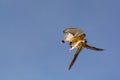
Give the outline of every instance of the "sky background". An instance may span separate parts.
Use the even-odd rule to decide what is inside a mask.
[[[0,80],[120,80],[120,35],[120,1],[118,0],[0,0]],[[88,44],[94,46],[106,49],[104,51],[100,52],[84,49],[78,57],[76,62],[70,71],[68,71],[68,67],[74,55],[75,51],[76,50],[70,51],[69,50],[68,44],[62,44],[60,43],[64,36],[63,29],[71,27],[79,28],[83,29],[87,36]]]

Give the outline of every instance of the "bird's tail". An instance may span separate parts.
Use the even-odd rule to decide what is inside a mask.
[[[97,51],[103,51],[104,49],[94,47],[86,44],[85,47],[85,48]]]

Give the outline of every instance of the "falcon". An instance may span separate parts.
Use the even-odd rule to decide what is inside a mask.
[[[68,42],[69,44],[70,50],[72,50],[76,48],[77,48],[77,50],[75,54],[74,53],[74,57],[69,66],[69,71],[74,64],[79,54],[82,50],[84,48],[85,48],[97,51],[103,51],[104,49],[94,47],[87,44],[86,35],[87,34],[83,33],[84,32],[80,29],[76,28],[68,28],[63,31],[65,33],[65,37],[64,38],[61,42],[63,43]]]

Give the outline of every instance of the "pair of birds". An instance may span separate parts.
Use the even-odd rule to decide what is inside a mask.
[[[104,49],[94,47],[87,44],[86,35],[87,34],[83,33],[84,32],[80,29],[76,28],[68,28],[63,31],[65,34],[65,36],[63,40],[61,41],[62,43],[69,42],[70,50],[74,50],[72,49],[77,48],[77,50],[75,54],[74,53],[74,57],[72,61],[69,66],[69,71],[74,64],[79,54],[83,48],[85,48],[97,51],[103,51]]]

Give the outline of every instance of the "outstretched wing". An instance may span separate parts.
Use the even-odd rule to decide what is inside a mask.
[[[62,32],[66,33],[70,33],[75,36],[79,36],[78,35],[83,33],[84,32],[80,29],[76,28],[67,28]]]
[[[69,71],[71,68],[74,64],[77,58],[83,47],[82,46],[78,48],[76,52],[72,61],[69,66]]]
[[[86,44],[85,47],[85,48],[98,51],[103,51],[105,49],[98,48],[91,46],[90,46]]]

